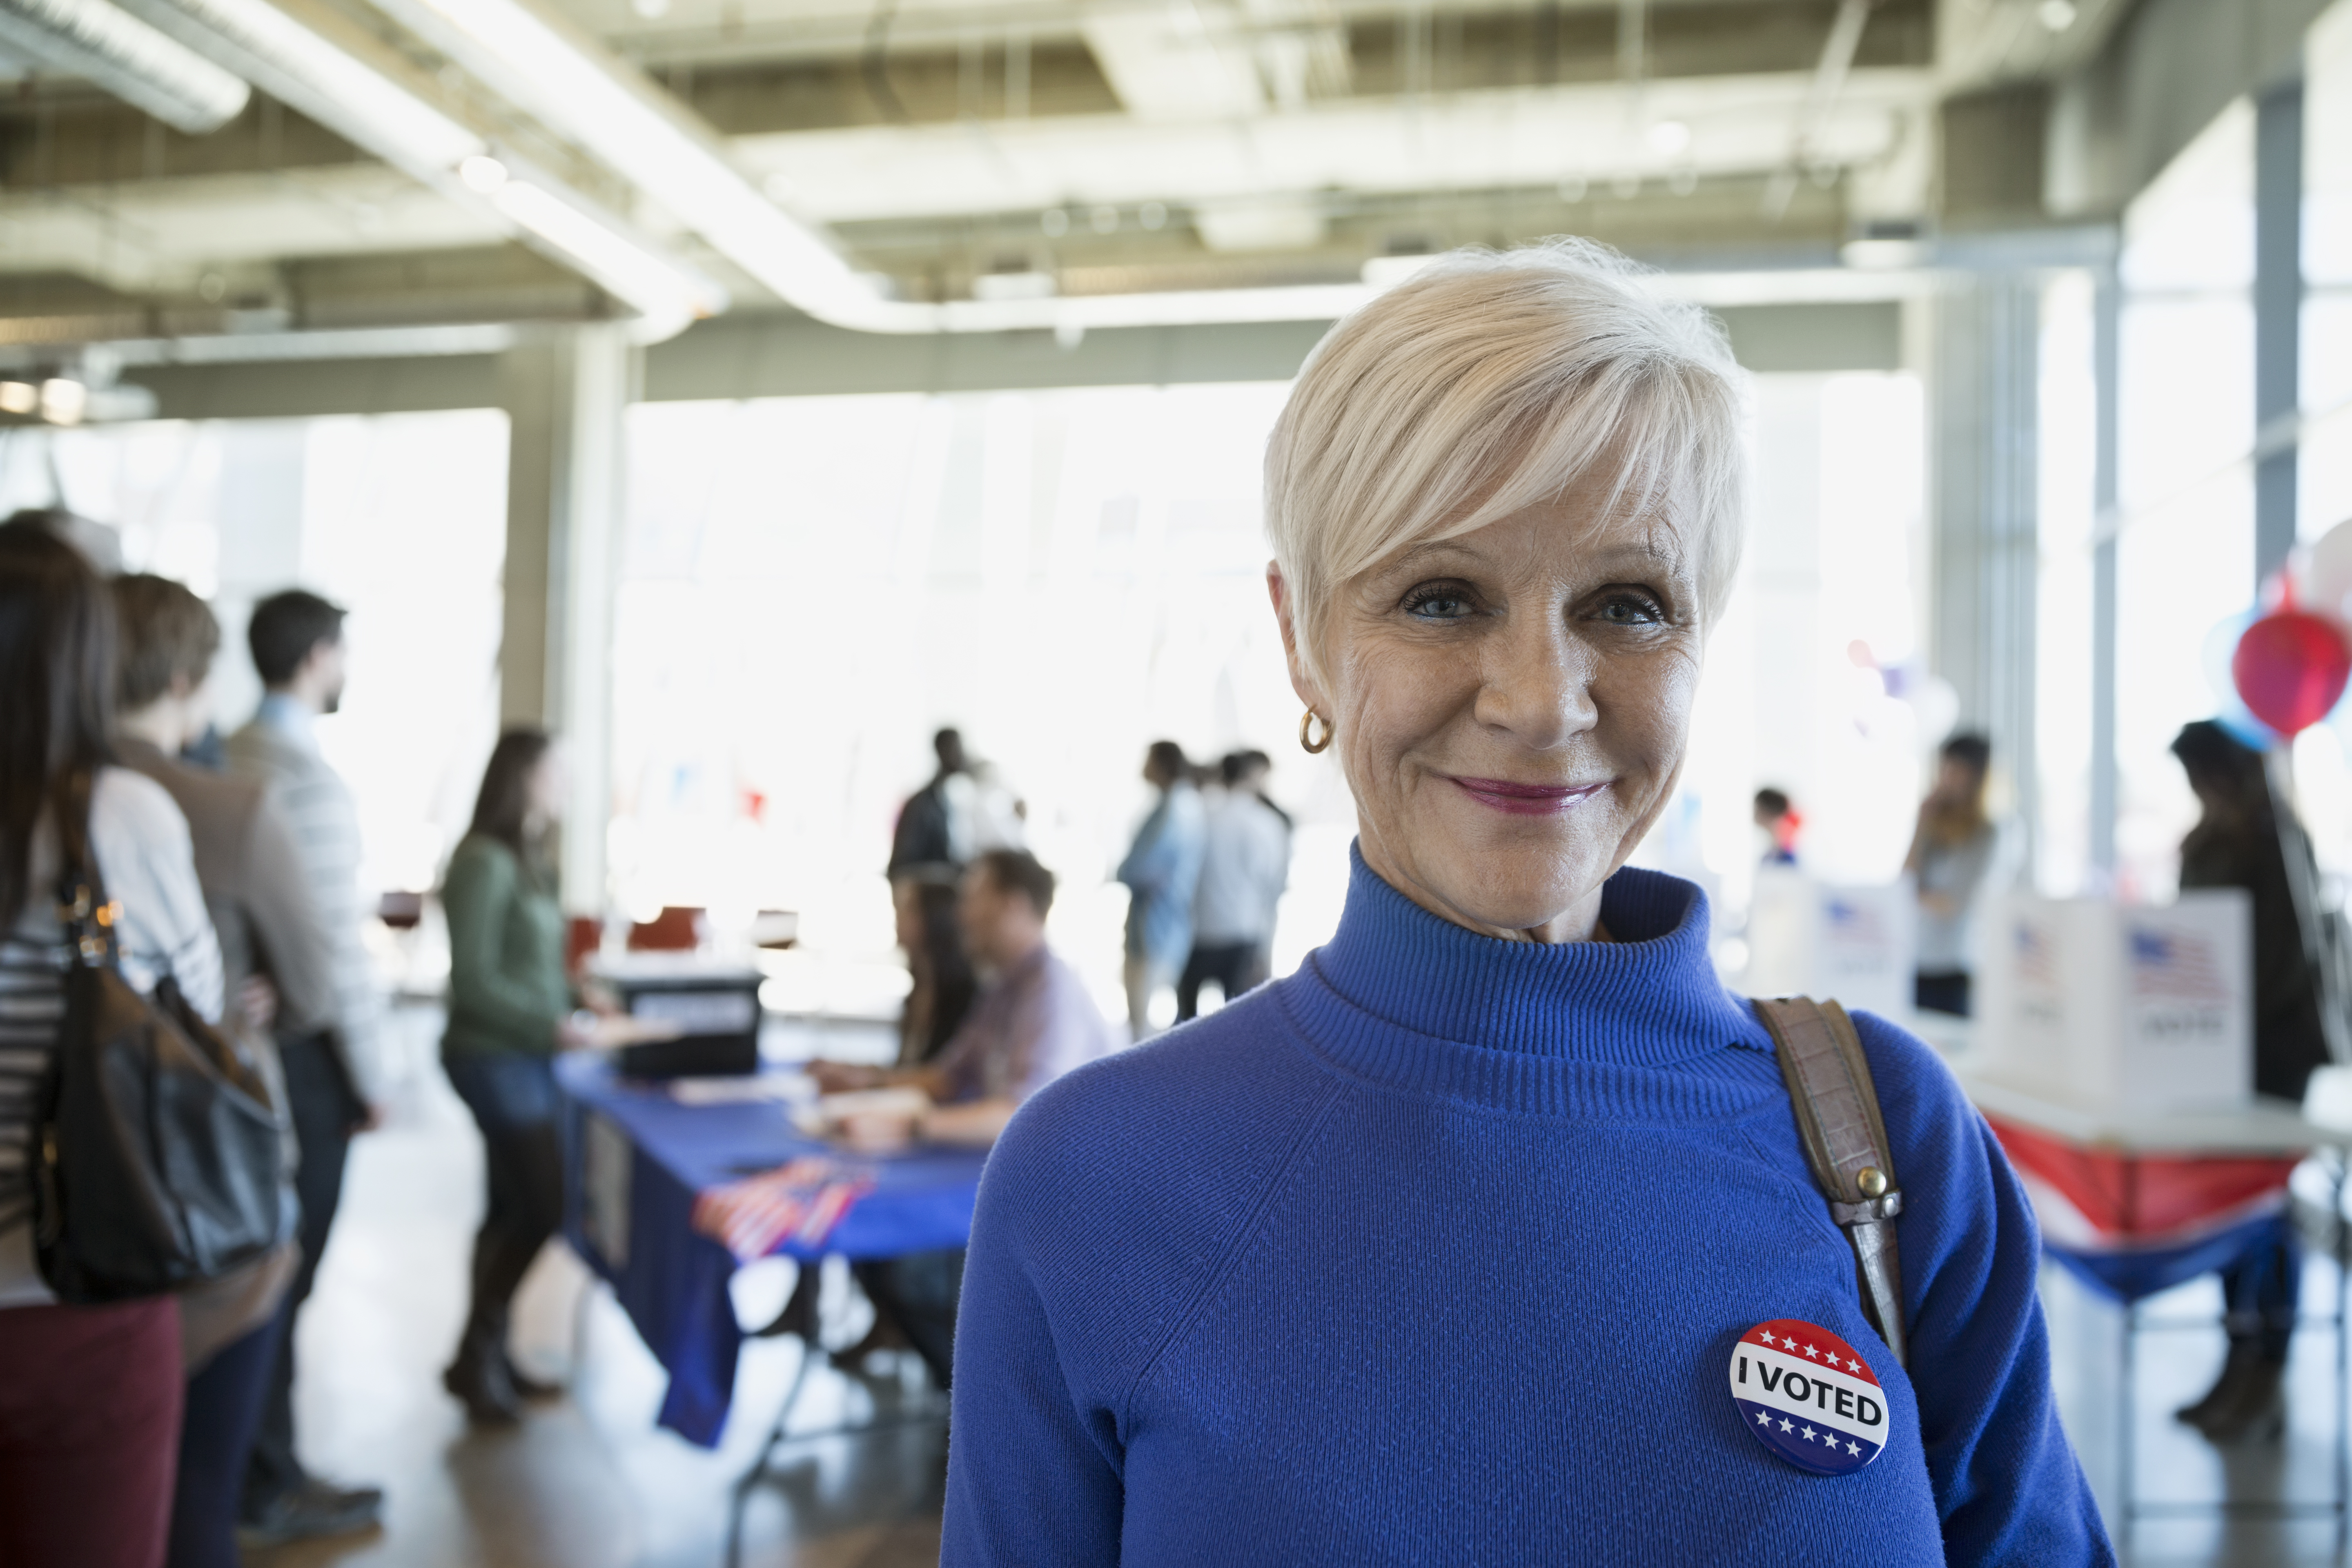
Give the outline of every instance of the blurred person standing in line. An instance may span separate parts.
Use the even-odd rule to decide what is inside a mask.
[[[11,1568],[158,1568],[166,1548],[184,1394],[179,1304],[168,1294],[89,1306],[59,1303],[36,1265],[26,1154],[37,1091],[66,1029],[67,933],[58,913],[68,826],[86,812],[88,850],[117,915],[121,973],[142,993],[169,974],[196,1014],[217,1020],[223,1001],[219,953],[198,881],[187,824],[167,793],[152,780],[114,763],[112,740],[116,648],[111,598],[87,560],[45,526],[15,520],[0,528],[0,1563]]]
[[[1968,942],[1970,912],[1996,847],[1996,833],[1987,816],[1984,798],[1989,777],[1990,745],[1981,734],[1961,733],[1942,743],[1936,782],[1920,807],[1915,837],[1905,861],[1905,871],[1916,878],[1919,908],[1914,1004],[1922,1010],[1969,1016],[1971,984]]]
[[[1270,816],[1281,830],[1281,875],[1269,877],[1260,887],[1264,900],[1263,926],[1265,935],[1261,952],[1261,969],[1255,983],[1261,983],[1271,975],[1271,945],[1276,931],[1280,901],[1286,889],[1295,825],[1290,816],[1273,799],[1265,785],[1273,763],[1265,752],[1251,748],[1227,757],[1220,771],[1238,758],[1238,791]]]
[[[306,879],[331,954],[332,1020],[325,1028],[301,1018],[278,1030],[279,1054],[299,1153],[296,1184],[302,1205],[302,1257],[286,1303],[281,1341],[246,1479],[241,1539],[249,1547],[371,1529],[381,1515],[382,1491],[373,1486],[341,1487],[309,1474],[298,1458],[292,1408],[296,1322],[311,1289],[340,1200],[350,1139],[379,1122],[389,1076],[382,1034],[382,1005],[363,942],[359,872],[362,843],[352,791],[318,749],[316,721],[338,710],[345,682],[344,611],[315,595],[298,589],[273,595],[256,605],[247,627],[248,646],[266,694],[255,719],[229,738],[226,749],[233,773],[276,788],[290,816]]]
[[[1139,1042],[1157,1031],[1150,1019],[1150,1003],[1160,990],[1172,986],[1180,976],[1192,945],[1192,910],[1204,847],[1203,807],[1189,763],[1178,743],[1163,739],[1150,744],[1141,776],[1161,793],[1116,874],[1131,894],[1126,926],[1124,977],[1131,1036]]]
[[[959,873],[973,854],[973,799],[976,793],[970,763],[960,731],[950,727],[939,730],[932,739],[938,768],[931,779],[907,800],[895,825],[892,851],[886,873],[895,881],[920,867],[943,865]]]
[[[1752,816],[1756,826],[1768,835],[1769,842],[1761,863],[1769,866],[1794,867],[1797,863],[1795,845],[1802,821],[1787,793],[1775,787],[1767,786],[1755,792]]]
[[[325,1028],[333,1018],[332,957],[286,809],[275,786],[211,773],[179,761],[184,746],[207,729],[210,668],[220,644],[220,628],[210,609],[184,584],[156,576],[134,574],[112,582],[118,632],[116,749],[120,762],[163,786],[185,817],[192,836],[195,870],[220,944],[232,1028],[271,1057],[267,1032],[275,1024],[299,1035]],[[188,1377],[168,1560],[172,1568],[236,1568],[236,1530],[249,1452],[278,1348],[280,1306],[302,1256],[299,1242],[290,1242],[270,1257],[178,1296]]]
[[[913,1067],[928,1060],[947,1043],[968,1009],[976,987],[955,928],[956,888],[961,870],[973,853],[975,782],[960,731],[947,726],[932,737],[938,769],[931,779],[905,802],[894,827],[892,850],[886,870],[891,887],[898,938],[908,956],[910,986],[900,1021],[900,1065]]]
[[[2201,806],[2201,816],[2181,844],[2180,889],[2242,888],[2252,897],[2254,1087],[2258,1093],[2300,1102],[2311,1072],[2329,1060],[2318,974],[2310,959],[2315,948],[2299,913],[2295,880],[2309,889],[2316,881],[2308,839],[2271,785],[2263,758],[2210,721],[2187,724],[2171,745]],[[2221,1376],[2205,1396],[2176,1414],[2218,1443],[2231,1441],[2282,1419],[2284,1378],[2299,1298],[2301,1252],[2292,1226],[2282,1223],[2221,1270],[2231,1348]]]
[[[1200,987],[1213,979],[1228,1003],[1269,978],[1275,914],[1287,882],[1290,851],[1288,823],[1263,798],[1261,789],[1271,762],[1262,752],[1236,752],[1220,763],[1223,790],[1204,806],[1203,851],[1195,897],[1193,942],[1177,987],[1179,1023],[1197,1016]]]

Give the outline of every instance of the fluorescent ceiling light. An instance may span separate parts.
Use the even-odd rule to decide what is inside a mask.
[[[201,136],[217,129],[243,110],[250,96],[246,81],[107,0],[0,0],[0,44],[37,64],[79,77],[185,133]]]
[[[54,425],[72,426],[80,424],[88,408],[89,390],[83,384],[68,378],[53,377],[41,383],[39,393],[39,407],[42,419]]]
[[[973,279],[973,293],[979,300],[1025,300],[1050,298],[1057,293],[1056,279],[1052,273],[1031,270],[982,274]]]
[[[142,18],[451,199],[496,213],[509,226],[581,272],[645,317],[641,335],[669,335],[693,318],[725,309],[724,292],[556,180],[497,155],[483,135],[428,101],[429,87],[412,65],[341,16],[309,0],[127,0]]]

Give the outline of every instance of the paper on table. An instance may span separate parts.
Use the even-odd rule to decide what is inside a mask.
[[[669,1096],[682,1105],[703,1106],[765,1101],[798,1104],[812,1100],[817,1096],[814,1082],[804,1072],[769,1072],[747,1076],[688,1077],[670,1080]]]
[[[795,1125],[812,1136],[827,1136],[845,1119],[866,1115],[915,1118],[932,1109],[932,1100],[919,1089],[907,1086],[837,1093],[819,1098],[814,1103],[799,1105],[794,1111]]]

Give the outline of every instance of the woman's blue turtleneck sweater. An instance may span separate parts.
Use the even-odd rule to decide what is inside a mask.
[[[1686,882],[1628,868],[1605,887],[1601,919],[1615,941],[1543,947],[1485,938],[1433,918],[1357,861],[1340,930],[1297,974],[1143,1047],[1080,1069],[1041,1092],[1014,1120],[986,1168],[962,1293],[943,1563],[977,1565],[1743,1564],[1787,1568],[2111,1563],[2114,1556],[2053,1405],[2032,1215],[1997,1143],[1929,1049],[1880,1019],[1859,1017],[1906,1201],[1898,1227],[1911,1346],[1907,1376],[1862,1316],[1852,1253],[1811,1182],[1768,1035],[1712,971],[1705,899]],[[1748,1435],[1728,1384],[1733,1343],[1754,1324],[1785,1317],[1825,1328],[1854,1346],[1885,1387],[1891,1436],[1875,1463],[1838,1479],[1791,1468]]]

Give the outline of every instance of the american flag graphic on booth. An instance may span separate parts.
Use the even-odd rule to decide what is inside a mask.
[[[2133,994],[2140,997],[2161,997],[2204,1003],[2227,1002],[2229,995],[2214,944],[2201,936],[2152,926],[2132,926],[2127,933]]]
[[[1868,1465],[1885,1447],[1892,1418],[1883,1388],[1861,1353],[1840,1337],[1801,1321],[1773,1320],[1750,1328],[1732,1349],[1729,1387],[1745,1426],[1766,1449],[1796,1468],[1822,1476],[1845,1476]]]
[[[2020,921],[2015,924],[2014,940],[2017,975],[2022,983],[2039,989],[2054,990],[2058,985],[2055,943],[2044,929],[2029,921]]]
[[[1869,905],[1832,895],[1824,901],[1825,917],[1840,939],[1855,943],[1882,944],[1886,939],[1885,925],[1876,910]]]

